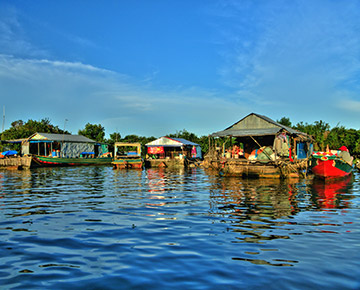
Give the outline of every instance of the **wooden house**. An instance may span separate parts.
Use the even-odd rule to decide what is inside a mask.
[[[254,113],[251,113],[239,121],[225,129],[211,134],[209,141],[210,145],[209,152],[205,159],[204,165],[220,171],[224,174],[229,175],[233,175],[280,178],[297,176],[307,170],[307,160],[311,153],[312,149],[312,137],[304,133],[283,125],[265,116]]]

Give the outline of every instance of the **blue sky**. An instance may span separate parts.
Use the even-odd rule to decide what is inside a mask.
[[[123,137],[130,134],[158,137],[185,129],[200,136],[224,129],[253,111],[277,120],[286,115],[295,124],[301,121],[311,123],[322,120],[334,127],[338,124],[347,128],[360,129],[360,32],[360,1],[342,0],[287,1],[275,0],[202,1],[182,0],[52,1],[0,0],[0,100],[5,109],[5,129],[9,128],[12,121],[49,118],[52,123],[75,134],[88,123],[104,125],[107,136],[118,131]]]

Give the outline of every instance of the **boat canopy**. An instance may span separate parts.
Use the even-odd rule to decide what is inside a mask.
[[[176,148],[183,148],[185,147],[189,148],[190,147],[195,146],[196,150],[196,157],[198,158],[202,158],[202,154],[201,147],[199,144],[192,142],[182,138],[172,138],[165,136],[164,136],[146,144],[145,145],[146,147],[153,148],[155,147],[164,148],[164,147],[169,148],[173,147]]]
[[[189,141],[185,139],[179,138],[172,138],[164,136],[146,144],[145,145],[145,146],[150,147],[155,147],[159,146],[168,147],[175,147],[194,146],[200,146],[199,144]]]

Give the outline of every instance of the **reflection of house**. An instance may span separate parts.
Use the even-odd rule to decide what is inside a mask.
[[[108,152],[108,148],[106,144],[101,144],[84,136],[80,135],[61,134],[43,133],[36,133],[28,138],[22,141],[22,154],[25,155],[29,154],[45,156],[62,157],[67,157],[72,158],[79,157],[84,154],[91,154],[97,157],[103,154]]]
[[[201,148],[199,144],[180,138],[172,138],[164,136],[145,145],[147,148],[147,154],[145,164],[148,167],[155,167],[160,166],[171,167],[186,166],[188,158],[202,158]]]
[[[298,174],[300,167],[305,166],[307,158],[312,149],[312,140],[311,136],[276,122],[265,116],[252,113],[222,131],[216,132],[211,135],[214,139],[210,147],[206,162],[208,166],[221,170],[230,175],[252,175],[260,177],[285,177]]]

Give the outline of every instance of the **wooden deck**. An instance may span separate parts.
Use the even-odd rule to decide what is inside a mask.
[[[26,156],[22,157],[18,156],[19,157],[9,157],[0,159],[0,168],[13,170],[14,169],[21,169],[30,168],[32,165],[32,157],[30,156]]]

